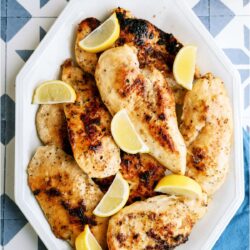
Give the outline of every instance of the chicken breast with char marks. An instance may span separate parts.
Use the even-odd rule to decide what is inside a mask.
[[[183,112],[181,120],[180,130],[184,138],[187,148],[187,166],[186,175],[196,180],[201,186],[203,190],[209,195],[214,194],[217,189],[223,184],[228,171],[228,167],[232,136],[233,129],[232,120],[232,112],[230,102],[223,83],[220,79],[215,77],[210,73],[197,80],[194,85],[192,91],[188,91],[184,101]]]
[[[85,37],[92,31],[99,26],[100,22],[95,18],[88,18],[84,20],[78,25],[76,36],[75,49],[75,55],[76,61],[78,64],[84,71],[93,75],[95,71],[95,69],[98,59],[98,54],[92,53],[87,52],[81,49],[79,45],[79,41],[80,41]]]
[[[144,200],[147,198],[157,195],[154,189],[159,180],[165,176],[165,167],[163,166],[152,157],[147,154],[137,154],[133,155],[125,153],[121,153],[121,165],[120,172],[125,180],[129,183],[130,190],[129,197],[128,202],[127,200],[127,205],[132,203],[136,201]],[[102,179],[94,179],[94,182],[100,187],[102,191],[106,192],[113,181],[114,176]]]
[[[128,250],[132,248],[138,250],[150,250],[171,249],[187,241],[193,227],[197,220],[201,218],[207,210],[206,195],[204,194],[203,200],[191,200],[179,197],[173,196],[162,195],[151,198],[144,201],[136,202],[131,205],[124,208],[110,219],[108,228],[107,237],[108,246],[110,250]]]
[[[154,68],[144,69],[140,69],[135,47],[124,46],[113,48],[106,51],[100,56],[95,74],[95,79],[103,101],[112,115],[122,109],[126,109],[130,118],[141,137],[149,148],[151,155],[163,165],[175,173],[184,175],[186,166],[186,146],[178,128],[175,110],[175,103],[173,94],[166,80],[160,72]]]
[[[116,174],[120,167],[120,151],[119,149],[113,140],[110,130],[110,125],[111,117],[105,106],[102,103],[93,77],[85,73],[79,68],[73,65],[72,60],[67,60],[62,67],[62,80],[72,85],[76,92],[77,97],[75,103],[64,105],[64,110],[67,122],[70,143],[71,145],[75,160],[85,173],[87,173],[90,177],[103,178]]]
[[[56,237],[66,240],[74,247],[76,237],[83,231],[86,224],[89,224],[91,230],[100,244],[105,248],[106,244],[106,239],[107,219],[94,216],[92,212],[103,196],[103,194],[98,187],[78,166],[74,159],[55,146],[43,146],[38,148],[35,154],[31,160],[28,167],[28,183],[32,191],[40,205],[50,225],[52,230]]]
[[[178,84],[176,82],[172,73],[172,68],[175,57],[178,52],[183,46],[172,34],[164,32],[146,20],[135,18],[130,11],[120,8],[113,10],[116,14],[120,25],[120,35],[118,39],[114,44],[113,47],[121,46],[125,44],[136,47],[137,49],[138,60],[141,68],[145,68],[147,66],[153,66],[163,73],[171,87],[174,93],[176,103],[181,104],[183,103],[184,97],[186,90]],[[100,24],[99,20],[92,18],[87,18],[80,23],[78,27],[75,48],[75,52],[76,60],[82,69],[87,72],[92,73],[97,63],[98,58],[100,54],[89,53],[81,49],[78,44],[80,40],[85,37]]]
[[[48,105],[40,105],[40,106],[36,114],[36,127],[38,135],[43,144],[48,145],[54,145],[62,149],[67,153],[71,153],[71,147],[68,138],[66,119],[64,113],[64,111],[63,104],[52,104]]]

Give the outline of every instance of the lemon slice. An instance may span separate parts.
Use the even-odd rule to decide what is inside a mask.
[[[107,49],[112,46],[113,43],[118,39],[120,32],[120,26],[118,20],[116,16],[116,13],[114,13],[103,23],[98,27],[82,40],[79,42],[79,46],[85,51],[95,53],[103,51]]]
[[[163,177],[158,183],[155,189],[156,192],[160,192],[175,195],[180,195],[185,196],[191,198],[200,198],[202,195],[202,190],[200,186],[197,182],[190,178],[186,176],[178,175],[170,175]]]
[[[65,103],[71,103],[75,102],[76,98],[76,94],[74,89],[68,84],[62,81],[58,80],[54,80],[50,81],[46,81],[36,88],[33,98],[33,103],[36,104],[46,104]]]
[[[101,246],[99,244],[92,233],[91,232],[88,225],[85,225],[84,231],[80,234],[77,237],[75,242],[76,250],[102,250]]]
[[[182,86],[187,89],[191,90],[194,77],[195,69],[196,57],[197,47],[191,45],[187,45],[180,49],[175,58],[173,66],[173,73],[176,81]]]
[[[112,120],[111,125],[111,132],[114,139],[118,146],[124,151],[131,154],[142,153],[150,152],[148,148],[137,133],[125,109],[123,109],[116,113]]]
[[[108,190],[99,203],[93,212],[96,216],[102,217],[106,217],[111,216],[116,213],[121,209],[123,208],[127,201],[129,197],[129,186],[127,181],[123,179],[122,175],[118,172],[114,180]]]

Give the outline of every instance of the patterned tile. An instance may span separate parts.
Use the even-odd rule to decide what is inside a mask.
[[[210,16],[234,16],[235,14],[228,6],[223,3],[223,1],[217,0],[210,0]]]
[[[4,230],[3,235],[3,240],[2,245],[4,245],[4,246],[10,242],[24,226],[27,222],[27,220],[25,219],[17,219],[13,220],[11,219],[7,219],[9,220],[4,220],[3,223]],[[6,247],[5,249],[7,249]]]
[[[8,1],[7,8],[7,17],[23,17],[30,18],[33,16],[16,0],[10,0],[12,1]]]
[[[198,2],[193,8],[193,9],[196,14],[196,15],[201,16],[209,16],[209,1],[207,0],[202,0]]]
[[[233,15],[228,15],[230,16],[210,16],[210,32],[214,37],[218,35],[230,22],[234,17]]]
[[[241,78],[242,83],[247,79],[250,77],[250,69],[239,69],[239,71]]]
[[[1,11],[1,17],[6,17],[7,15],[7,1],[6,0],[2,0],[0,1]]]
[[[199,16],[199,18],[203,24],[207,29],[208,30],[210,30],[210,17],[206,16]]]
[[[5,17],[1,17],[1,39],[4,41],[6,41],[6,37],[7,23],[7,18]]]
[[[233,64],[239,65],[244,64],[249,64],[250,60],[250,57],[241,49],[236,48],[233,48],[229,49],[224,49],[224,51],[229,58]]]
[[[8,242],[9,243],[4,246],[4,250],[37,250],[37,237],[34,231],[28,222],[12,239],[12,240]],[[16,221],[13,221],[13,225],[15,222]],[[11,229],[10,232],[11,234]]]
[[[46,246],[44,244],[38,236],[38,250],[47,250]]]
[[[1,143],[5,144],[4,145],[8,144],[10,140],[14,137],[15,125],[15,105],[14,101],[7,95],[5,94],[0,98],[1,102]]]

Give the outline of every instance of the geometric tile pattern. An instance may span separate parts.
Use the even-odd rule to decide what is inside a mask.
[[[13,159],[14,151],[15,91],[15,77],[17,73],[29,57],[46,34],[50,26],[66,5],[68,1],[64,0],[1,0],[1,31],[0,40],[2,52],[1,55],[1,62],[4,62],[4,66],[1,70],[1,90],[0,94],[1,108],[1,156],[3,164],[1,164],[1,174],[6,177],[3,188],[0,193],[1,197],[1,238],[0,240],[3,250],[23,249],[28,250],[46,250],[46,248],[40,239],[36,235],[32,228],[16,205],[12,199],[13,195],[14,163]],[[214,37],[218,45],[221,47],[240,73],[242,84],[241,83],[244,99],[244,117],[243,115],[244,135],[245,175],[246,184],[249,182],[249,158],[246,157],[249,153],[250,113],[250,0],[186,0],[207,29]],[[249,228],[246,228],[244,221],[247,221],[249,212],[249,187],[246,185],[246,197],[238,213],[233,219],[213,249],[216,250],[226,249],[243,250],[248,249],[249,235]],[[245,240],[236,241],[237,238]]]

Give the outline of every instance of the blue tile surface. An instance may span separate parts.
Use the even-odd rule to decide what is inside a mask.
[[[244,26],[244,44],[247,49],[250,50],[250,29],[246,26]]]
[[[210,0],[210,16],[233,16],[235,15],[234,12],[221,1],[219,0]]]
[[[246,109],[250,104],[250,85],[247,85],[244,90],[244,108]]]
[[[15,132],[15,105],[14,101],[7,95],[5,93],[2,97],[1,95],[1,144],[2,142],[5,146],[14,136]]]
[[[6,17],[7,15],[7,1],[6,0],[2,0],[0,1],[1,9],[1,17]]]
[[[239,72],[241,77],[241,81],[243,82],[248,78],[250,77],[250,69],[240,69]]]
[[[210,30],[210,17],[206,16],[199,16],[199,18],[203,24],[207,29],[208,30]]]
[[[26,62],[34,51],[35,50],[16,50],[16,53],[22,58],[24,62]]]
[[[5,17],[1,17],[1,39],[5,42],[6,41],[6,37],[7,23],[7,18]]]
[[[7,16],[10,17],[26,17],[30,18],[33,16],[16,0],[10,0],[9,2],[8,0],[7,9]]]
[[[218,35],[229,23],[234,17],[234,16],[229,15],[231,16],[210,16],[210,32],[214,37]]]
[[[9,195],[3,194],[2,197],[3,201],[4,213],[4,219],[18,219],[25,220],[25,218],[21,211],[20,210],[17,206],[14,201],[11,200],[8,196]]]
[[[4,220],[3,222],[4,230],[2,238],[2,244],[3,246],[7,244],[23,227],[27,224],[27,220],[25,219],[17,219],[13,220],[12,219],[8,220]],[[21,248],[19,249],[21,250]]]
[[[40,8],[41,8],[46,5],[49,1],[50,0],[40,0]]]
[[[46,246],[44,244],[38,236],[38,250],[47,250]]]
[[[43,39],[47,32],[46,32],[41,26],[39,31],[40,37],[39,36],[41,42],[42,38]]]
[[[229,58],[233,64],[237,65],[240,64],[249,64],[250,60],[249,56],[242,50],[240,49],[235,49],[231,48],[233,49],[224,49],[224,51]]]
[[[209,1],[207,0],[202,0],[198,2],[193,8],[193,9],[196,14],[196,15],[201,16],[209,16]]]
[[[31,18],[30,17],[18,18],[12,17],[8,17],[7,20],[7,26],[6,41],[9,42],[23,27]]]

